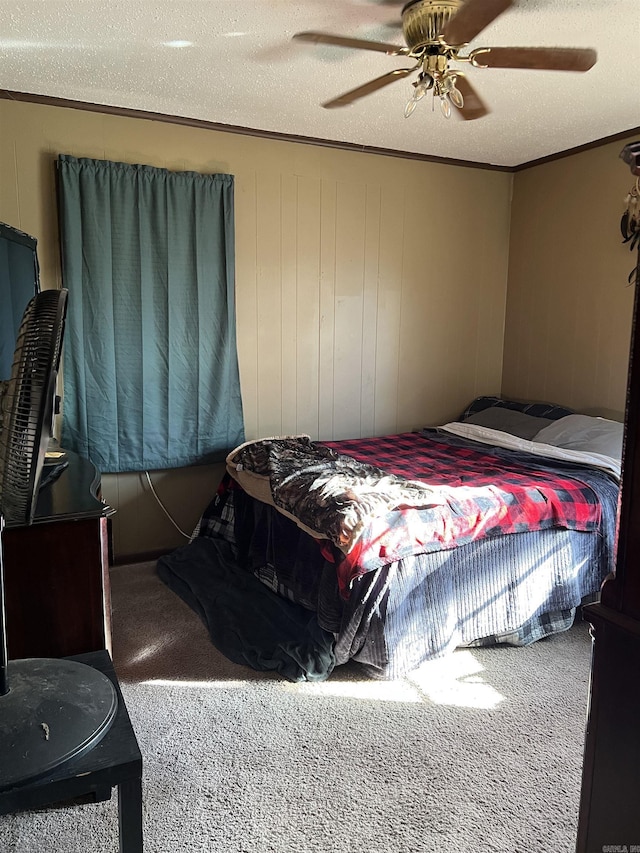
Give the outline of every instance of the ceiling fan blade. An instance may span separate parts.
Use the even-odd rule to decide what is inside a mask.
[[[479,96],[474,88],[465,76],[457,76],[455,85],[462,95],[464,100],[464,105],[460,108],[456,108],[460,117],[466,120],[471,120],[480,118],[488,114],[489,110]]]
[[[358,87],[343,94],[321,105],[329,109],[339,107],[346,106],[363,97],[393,82],[398,79],[401,79],[414,72],[419,66],[415,66],[411,68],[395,69]]]
[[[533,48],[511,47],[498,47],[496,48],[480,48],[471,52],[470,57],[473,65],[477,67],[512,68],[571,71],[585,72],[593,66],[598,58],[595,49],[585,48],[556,48],[548,47]]]
[[[441,38],[448,45],[462,45],[470,42],[486,27],[501,14],[512,5],[513,0],[467,0],[455,15],[448,23],[441,34]]]
[[[346,37],[327,33],[308,31],[294,34],[292,38],[296,40],[305,42],[335,45],[340,47],[360,49],[375,51],[384,53],[388,55],[405,55],[409,53],[409,49],[405,46],[395,45],[393,44]]]

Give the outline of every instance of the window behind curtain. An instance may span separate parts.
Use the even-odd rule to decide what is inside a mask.
[[[58,165],[63,282],[70,291],[65,335],[62,446],[91,459],[105,473],[167,468],[220,460],[244,438],[235,333],[233,175],[206,175],[60,155]]]
[[[7,224],[0,222],[0,382],[8,380],[11,374],[14,355],[18,334],[24,311],[29,301],[39,290],[39,269],[37,255],[37,239]]]

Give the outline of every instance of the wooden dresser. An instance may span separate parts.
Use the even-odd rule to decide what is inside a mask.
[[[91,462],[71,452],[66,452],[67,466],[56,478],[40,488],[34,521],[31,526],[7,526],[4,533],[4,555],[6,614],[9,659],[29,657],[62,657],[106,649],[111,651],[111,614],[110,607],[108,518],[114,511],[100,500],[100,474]]]

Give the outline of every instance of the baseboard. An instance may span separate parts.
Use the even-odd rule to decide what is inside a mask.
[[[154,561],[167,554],[171,553],[176,548],[167,548],[163,549],[124,555],[120,555],[111,561],[111,566],[117,566]]]

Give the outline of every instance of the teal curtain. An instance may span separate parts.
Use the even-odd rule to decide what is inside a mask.
[[[231,175],[207,175],[60,155],[57,162],[63,280],[69,294],[64,350],[62,446],[91,459],[102,473],[171,468],[220,460],[244,438],[235,331],[234,266],[234,183]]]

